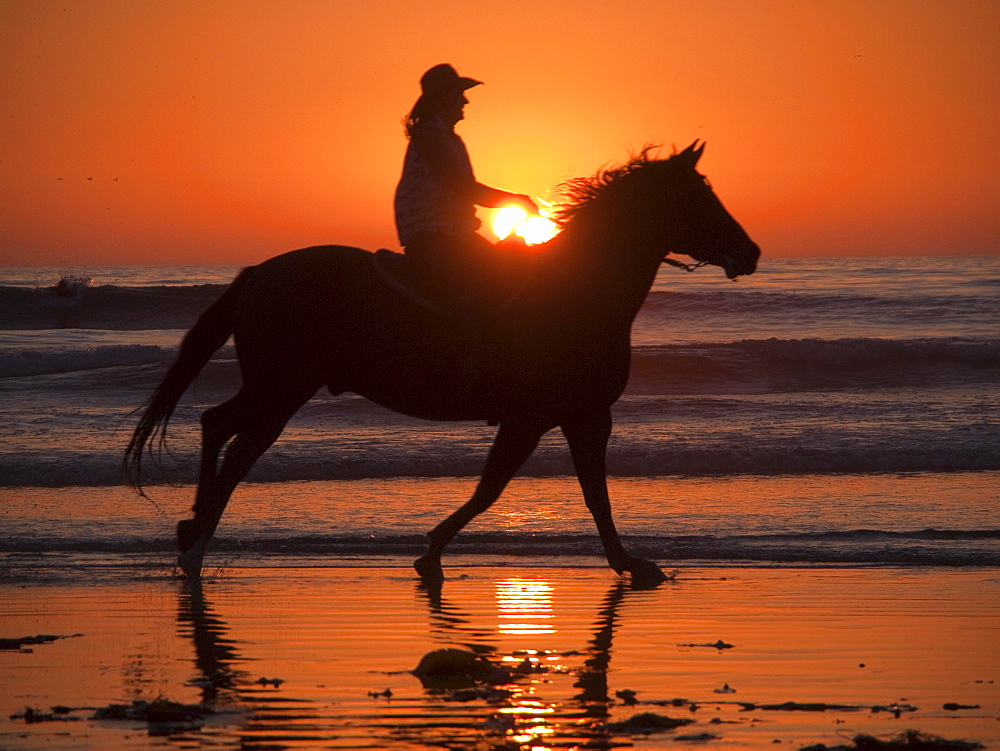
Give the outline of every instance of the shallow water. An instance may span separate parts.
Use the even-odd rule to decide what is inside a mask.
[[[999,476],[994,472],[843,475],[611,478],[609,484],[618,528],[633,549],[668,566],[690,561],[711,560],[719,563],[876,565],[880,564],[1000,566],[1000,506],[996,502]],[[388,478],[329,482],[246,483],[237,490],[218,530],[208,566],[317,565],[323,566],[390,565],[406,567],[424,550],[426,533],[470,496],[476,482],[470,478]],[[195,492],[191,486],[148,488],[149,498],[141,498],[125,487],[8,488],[0,512],[0,571],[9,581],[32,581],[42,572],[83,563],[105,567],[132,566],[136,556],[144,557],[150,567],[166,572],[173,565],[175,524],[187,515]],[[562,566],[603,566],[602,548],[574,477],[517,478],[493,508],[472,522],[448,548],[445,564],[517,565],[527,560]]]
[[[2,634],[81,634],[18,653],[0,651],[0,746],[12,749],[101,748],[493,748],[504,742],[541,750],[593,744],[598,747],[691,748],[680,736],[710,733],[709,747],[750,748],[844,742],[843,733],[895,734],[906,728],[1000,744],[1000,651],[1000,581],[995,570],[830,569],[790,570],[683,568],[675,582],[650,591],[630,591],[602,570],[509,567],[454,569],[438,602],[397,569],[236,569],[197,588],[140,570],[93,577],[88,569],[63,570],[61,577],[27,587],[0,586]],[[477,648],[498,665],[534,667],[502,683],[507,694],[474,699],[424,685],[410,672],[426,653],[441,647]],[[202,727],[156,736],[144,722],[88,721],[95,707],[161,697],[185,703],[205,702],[216,711]],[[680,729],[647,737],[614,730],[609,724],[647,711],[695,721]],[[76,721],[25,725],[7,715],[57,704],[73,707]],[[764,708],[788,702],[852,705],[855,710],[799,711]],[[639,703],[628,707],[616,693],[634,690]],[[917,708],[913,712],[871,711],[894,704]],[[981,707],[974,710],[944,710],[950,702]],[[282,678],[278,687],[257,683],[261,678]],[[722,640],[733,648],[701,646]]]

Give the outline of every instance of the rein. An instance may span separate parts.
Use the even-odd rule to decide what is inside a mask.
[[[691,264],[684,263],[668,257],[664,257],[662,260],[663,263],[682,269],[689,272],[693,272],[697,269],[710,264],[706,261],[701,261]]]

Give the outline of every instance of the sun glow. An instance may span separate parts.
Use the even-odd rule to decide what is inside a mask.
[[[513,233],[522,238],[526,244],[531,245],[543,243],[551,239],[558,233],[559,229],[554,222],[542,215],[531,216],[522,208],[518,206],[507,206],[498,210],[492,219],[492,231],[499,239],[503,239]],[[548,213],[548,207],[541,207],[541,214]]]

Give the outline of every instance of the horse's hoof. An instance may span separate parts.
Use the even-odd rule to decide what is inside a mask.
[[[420,576],[424,583],[432,585],[440,584],[444,579],[443,571],[439,557],[426,555],[414,561],[414,568]]]
[[[188,580],[199,580],[201,577],[201,571],[205,554],[206,554],[209,542],[209,537],[203,536],[197,539],[190,548],[179,555],[177,560],[177,564]]]
[[[653,588],[668,580],[667,576],[656,563],[642,559],[635,559],[626,569],[630,574],[631,584],[634,589],[642,589]]]

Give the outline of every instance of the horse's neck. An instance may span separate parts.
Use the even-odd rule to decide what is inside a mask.
[[[591,234],[580,232],[570,234],[554,256],[554,268],[550,268],[550,279],[556,296],[582,309],[600,308],[602,317],[630,324],[640,309],[654,281],[660,261],[650,260],[651,254],[641,246],[644,241],[640,238],[606,231]]]

